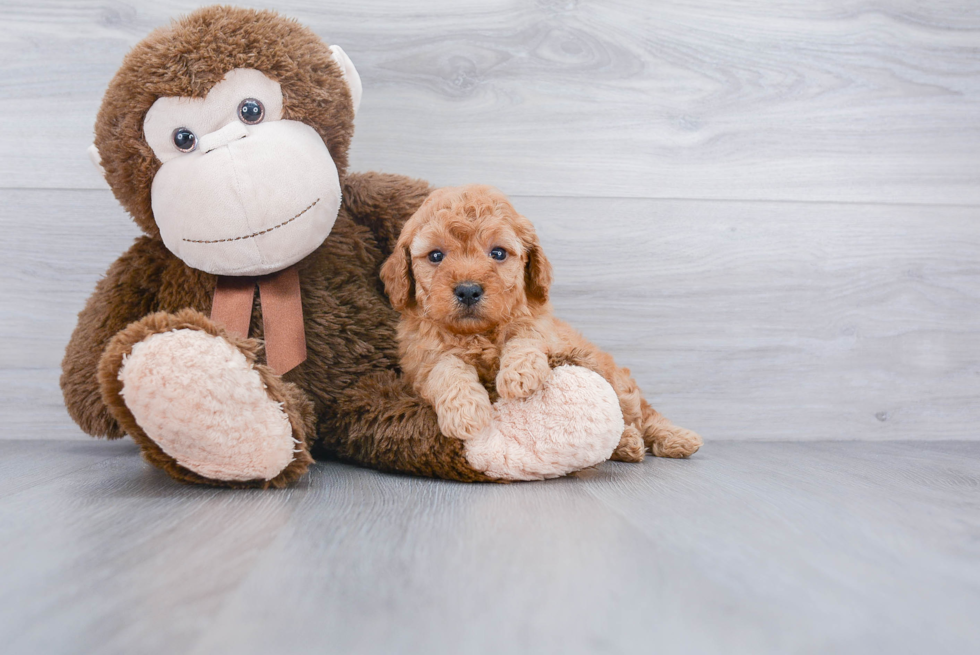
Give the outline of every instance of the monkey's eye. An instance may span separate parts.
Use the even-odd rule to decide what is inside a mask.
[[[502,261],[506,259],[507,255],[507,251],[500,247],[494,247],[490,252],[490,257],[497,261]]]
[[[197,145],[197,139],[193,132],[183,126],[173,131],[172,140],[176,148],[182,152],[188,153],[196,149]]]
[[[437,264],[444,260],[444,253],[439,250],[432,250],[428,255],[428,260],[432,263]]]
[[[238,111],[240,119],[247,124],[258,124],[264,117],[264,108],[262,104],[259,100],[252,98],[243,100],[240,104]]]

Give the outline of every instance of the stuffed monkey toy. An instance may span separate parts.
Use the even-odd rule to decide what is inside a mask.
[[[372,468],[465,481],[525,480],[558,477],[607,460],[625,428],[615,392],[599,375],[579,366],[556,366],[542,391],[523,401],[498,401],[491,427],[465,441],[440,435],[435,414],[400,376],[395,331],[398,317],[385,296],[378,275],[404,224],[432,190],[425,182],[396,175],[348,173],[348,153],[362,84],[352,63],[339,46],[328,47],[312,31],[273,12],[215,6],[203,9],[156,31],[133,48],[110,83],[97,118],[92,155],[116,197],[144,233],[107,271],[79,316],[64,359],[61,385],[69,414],[88,434],[115,439],[128,434],[140,445],[144,458],[179,481],[238,487],[283,487],[303,476],[314,456],[338,458]]]

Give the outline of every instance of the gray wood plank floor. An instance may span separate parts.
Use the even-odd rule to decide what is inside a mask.
[[[714,443],[689,461],[648,460],[640,465],[608,463],[572,478],[544,483],[476,486],[387,475],[335,463],[318,464],[298,487],[280,492],[239,492],[178,485],[140,461],[132,443],[0,441],[0,636],[6,653],[443,653],[968,653],[980,646],[980,444],[976,442],[808,443]]]

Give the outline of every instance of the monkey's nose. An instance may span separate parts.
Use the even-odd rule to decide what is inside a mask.
[[[244,124],[237,120],[215,131],[200,137],[199,146],[203,153],[207,153],[211,151],[226,145],[236,140],[246,137],[248,133]]]
[[[454,294],[459,302],[466,306],[471,306],[477,303],[481,298],[484,291],[481,285],[473,282],[464,282],[454,287]]]

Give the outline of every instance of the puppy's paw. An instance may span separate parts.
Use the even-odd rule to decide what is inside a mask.
[[[517,355],[506,358],[501,362],[501,367],[496,379],[496,389],[501,399],[521,399],[526,398],[541,388],[551,372],[547,355],[539,350],[527,350]]]
[[[437,410],[438,422],[441,432],[446,436],[463,440],[471,439],[479,434],[490,425],[493,415],[492,406],[484,391],[483,397],[477,394],[461,395],[452,400],[441,403]]]
[[[653,454],[658,457],[681,458],[688,457],[698,451],[703,443],[702,438],[696,433],[687,429],[672,425],[667,429],[662,429],[657,431],[650,443],[650,447]]]
[[[635,463],[642,462],[645,456],[646,448],[642,435],[634,426],[628,426],[624,429],[619,443],[610,458],[615,461],[630,462]]]

